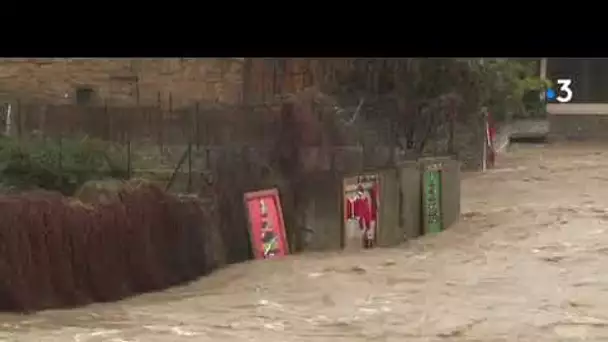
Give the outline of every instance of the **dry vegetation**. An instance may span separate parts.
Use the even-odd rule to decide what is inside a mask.
[[[28,311],[54,307],[76,306],[95,301],[113,301],[132,294],[160,289],[196,278],[216,267],[210,248],[205,243],[204,229],[211,221],[200,202],[193,198],[179,198],[169,195],[152,185],[140,182],[129,182],[119,190],[113,200],[86,204],[80,201],[50,192],[34,192],[0,197],[0,218],[4,224],[0,226],[0,310]]]

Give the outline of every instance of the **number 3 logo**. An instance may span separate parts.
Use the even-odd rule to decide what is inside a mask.
[[[573,84],[571,79],[559,79],[558,78],[557,83],[559,86],[559,94],[556,98],[557,101],[561,103],[566,103],[571,101],[573,97],[573,92],[571,88],[569,87]]]

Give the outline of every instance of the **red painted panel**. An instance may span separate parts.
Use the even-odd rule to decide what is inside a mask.
[[[245,204],[248,212],[249,222],[249,229],[252,247],[255,259],[265,259],[287,255],[289,251],[286,235],[281,205],[277,189],[245,193]]]

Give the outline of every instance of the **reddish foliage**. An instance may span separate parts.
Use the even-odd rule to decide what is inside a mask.
[[[0,197],[0,310],[27,311],[87,304],[92,301],[113,301],[132,294],[159,289],[178,283],[190,280],[209,271],[214,266],[207,263],[202,229],[209,221],[198,200],[191,198],[181,200],[165,193],[150,184],[121,190],[118,200],[112,203],[85,205],[54,193],[38,192]]]

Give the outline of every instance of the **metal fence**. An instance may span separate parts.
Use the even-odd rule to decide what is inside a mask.
[[[43,139],[55,142],[62,149],[62,141],[78,139],[101,141],[111,150],[121,155],[120,160],[129,174],[160,177],[170,185],[181,184],[180,191],[197,192],[212,175],[233,165],[240,165],[250,174],[254,168],[260,173],[299,173],[326,171],[335,172],[355,170],[384,165],[390,162],[391,154],[390,148],[376,139],[366,143],[359,137],[370,134],[359,127],[340,127],[320,106],[309,103],[297,104],[279,98],[276,102],[245,106],[232,106],[213,103],[197,103],[187,108],[172,108],[171,103],[148,106],[118,107],[107,105],[97,106],[57,105],[17,100],[0,108],[0,131],[21,141]]]

